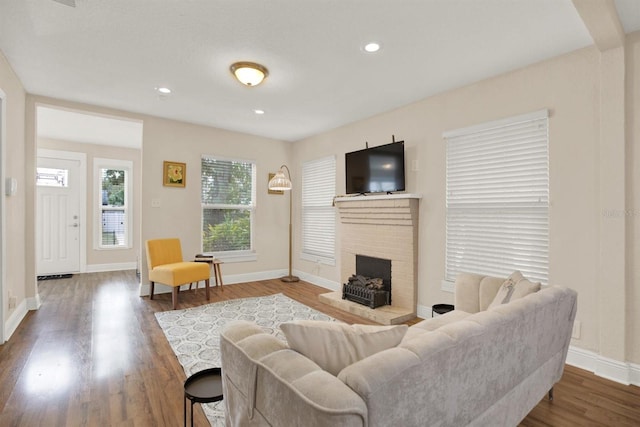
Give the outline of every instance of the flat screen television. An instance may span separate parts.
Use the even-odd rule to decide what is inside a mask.
[[[346,194],[358,194],[403,191],[405,190],[405,175],[404,142],[400,141],[347,153],[345,154]]]

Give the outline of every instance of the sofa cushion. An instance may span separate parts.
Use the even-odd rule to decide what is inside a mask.
[[[336,376],[343,368],[371,355],[386,349],[397,346],[401,341],[408,329],[408,325],[385,326],[363,325],[351,325],[334,322],[303,320],[283,323],[279,326],[286,336],[289,347],[311,359],[323,369]]]
[[[505,278],[496,277],[490,276],[485,276],[481,281],[479,285],[479,301],[480,311],[484,311],[488,309],[488,308],[495,298],[495,297],[505,280]]]
[[[519,271],[515,271],[503,283],[497,293],[493,301],[489,306],[489,309],[521,298],[525,296],[540,290],[540,283],[533,283],[526,279]]]

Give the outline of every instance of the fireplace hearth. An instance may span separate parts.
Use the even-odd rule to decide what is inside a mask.
[[[360,255],[356,255],[356,273],[349,278],[347,283],[343,284],[342,298],[351,301],[370,307],[372,309],[382,306],[391,304],[391,260],[384,259]]]

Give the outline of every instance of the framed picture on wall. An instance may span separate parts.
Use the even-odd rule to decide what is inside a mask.
[[[173,187],[186,187],[186,163],[175,162],[169,161],[163,161],[163,185]]]

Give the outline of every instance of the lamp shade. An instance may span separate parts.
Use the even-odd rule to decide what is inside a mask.
[[[292,184],[289,178],[284,174],[284,168],[280,168],[273,178],[269,181],[268,186],[269,190],[282,191],[288,191],[292,189]]]
[[[268,70],[263,66],[259,64],[250,62],[238,62],[231,65],[230,69],[238,81],[247,86],[255,86],[260,84],[268,75]]]

